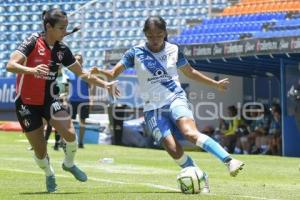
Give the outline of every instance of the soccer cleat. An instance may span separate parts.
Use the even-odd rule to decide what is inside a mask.
[[[227,163],[225,164],[227,165],[230,175],[234,177],[239,173],[239,171],[243,169],[244,164],[243,162],[236,159],[232,159]]]
[[[208,176],[204,171],[203,182],[204,180],[204,185],[202,191],[201,189],[201,193],[207,193],[205,194],[210,193],[210,189]]]
[[[78,148],[82,148],[83,150],[84,146],[83,143],[79,143],[78,146]]]
[[[62,165],[63,170],[70,172],[77,180],[83,182],[87,181],[87,175],[75,165],[73,165],[73,166],[69,168],[67,167],[63,164]]]
[[[51,193],[56,192],[57,188],[55,177],[56,176],[52,175],[50,176],[46,176],[46,182],[47,192]]]
[[[56,143],[55,144],[53,147],[53,148],[55,151],[59,151],[59,145],[60,144]]]

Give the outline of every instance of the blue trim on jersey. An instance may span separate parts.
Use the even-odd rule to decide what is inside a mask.
[[[138,47],[137,49],[141,51],[136,51],[136,55],[139,59],[144,65],[147,70],[154,76],[155,76],[159,75],[156,73],[160,72],[161,74],[161,72],[165,75],[167,75],[167,71],[165,69],[161,64],[151,53],[146,50],[142,48]],[[171,80],[164,82],[159,83],[164,86],[172,92],[174,92],[177,87],[178,87],[175,82],[175,81],[171,79]]]
[[[135,67],[134,66],[134,62],[135,52],[134,48],[130,48],[132,49],[127,50],[123,56],[120,62],[124,65],[126,69],[131,68]]]
[[[177,68],[179,68],[187,64],[188,64],[188,62],[183,53],[178,49],[178,59],[176,63]]]

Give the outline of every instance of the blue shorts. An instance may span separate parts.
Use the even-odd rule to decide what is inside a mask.
[[[161,108],[155,110],[147,111],[144,114],[145,120],[147,127],[148,131],[149,131],[157,143],[161,144],[162,140],[170,134],[181,135],[181,134],[179,130],[176,125],[176,120],[177,120],[182,117],[185,117],[193,119],[193,114],[188,104],[188,102],[186,98],[182,97],[178,97],[170,104],[166,105]]]

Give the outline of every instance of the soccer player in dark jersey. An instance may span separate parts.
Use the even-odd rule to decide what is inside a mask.
[[[75,131],[69,115],[59,101],[57,96],[58,92],[55,80],[57,76],[58,67],[62,65],[66,67],[87,82],[96,86],[106,88],[111,95],[120,95],[115,83],[103,81],[95,76],[83,71],[80,65],[75,59],[71,51],[62,41],[67,32],[68,20],[66,13],[59,9],[54,8],[43,12],[42,17],[44,28],[44,32],[33,34],[22,42],[15,52],[13,52],[7,66],[7,70],[17,74],[16,93],[16,98],[15,103],[17,116],[24,132],[34,151],[34,158],[38,166],[45,172],[46,178],[46,186],[48,192],[55,192],[57,188],[54,171],[50,164],[46,143],[43,133],[43,127],[42,118],[46,119],[59,132],[66,143],[64,150],[65,156],[62,166],[63,170],[70,172],[76,179],[82,182],[87,181],[87,175],[74,164],[74,160],[77,148],[77,141]]]

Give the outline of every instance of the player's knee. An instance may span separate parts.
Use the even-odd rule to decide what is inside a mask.
[[[177,159],[181,158],[183,154],[183,150],[182,149],[174,148],[170,148],[169,147],[168,152],[171,156],[173,159]]]
[[[74,129],[65,129],[65,130],[60,133],[60,134],[64,139],[65,140],[68,142],[72,142],[76,140],[76,134]]]
[[[198,137],[198,131],[192,129],[186,128],[188,129],[183,130],[182,134],[183,132],[183,134],[186,138],[188,140],[193,143],[195,143],[197,141]]]
[[[209,140],[209,136],[206,135],[202,133],[198,133],[196,136],[196,144],[202,146],[203,146],[203,145],[208,138]]]

